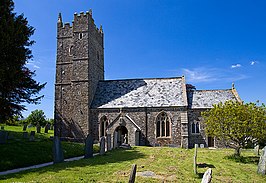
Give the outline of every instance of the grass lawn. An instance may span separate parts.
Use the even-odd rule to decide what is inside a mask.
[[[213,170],[213,182],[237,182],[241,183],[250,182],[255,182],[259,183],[266,182],[266,177],[257,174],[257,164],[259,157],[254,156],[252,150],[243,150],[242,154],[243,158],[236,160],[229,157],[235,152],[230,149],[215,149],[217,150],[201,149],[198,150],[198,175],[193,175],[193,158],[194,150],[190,149],[155,147],[134,147],[128,150],[119,149],[108,152],[104,156],[99,156],[89,159],[83,159],[78,161],[62,163],[42,168],[4,176],[0,176],[1,182],[128,182],[128,180],[132,164],[138,164],[137,172],[148,171],[152,171],[158,175],[158,179],[152,178],[148,178],[137,176],[136,178],[136,182],[162,182],[163,180],[167,182],[200,182],[203,174],[210,166]]]
[[[22,138],[22,126],[5,126],[5,130],[7,131],[13,136],[12,139],[8,140],[7,144],[0,144],[0,171],[3,171],[16,168],[29,166],[47,162],[53,161],[52,154],[52,141],[49,136],[53,136],[53,131],[50,129],[48,134],[44,133],[44,129],[43,127],[40,134],[36,133],[35,136],[35,141],[31,141]],[[62,146],[64,151],[64,157],[67,158],[84,155],[84,144],[67,142],[62,142]],[[33,127],[27,129],[28,132],[33,131],[37,128]],[[95,147],[96,152],[99,148]]]

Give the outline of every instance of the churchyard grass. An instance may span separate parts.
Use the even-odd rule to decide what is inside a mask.
[[[0,144],[0,171],[3,171],[11,169],[44,163],[53,161],[52,154],[52,141],[49,136],[53,136],[53,130],[49,130],[49,133],[44,133],[44,128],[41,129],[41,133],[35,133],[35,140],[30,142],[28,138],[26,139],[22,138],[23,135],[22,126],[4,126],[5,130],[9,132],[9,136],[11,135],[12,138],[8,140],[6,144]],[[84,144],[67,142],[62,142],[62,145],[64,153],[64,157],[67,158],[84,155]],[[27,128],[28,135],[29,137],[30,131],[36,130],[36,127]],[[95,146],[94,150],[99,152],[99,147]]]
[[[230,155],[234,154],[234,150],[230,149],[217,149],[213,150],[209,149],[198,149],[197,161],[198,165],[198,173],[196,176],[193,171],[193,163],[194,149],[190,149],[188,150],[179,148],[157,147],[134,147],[130,149],[119,149],[110,151],[101,156],[99,155],[89,159],[84,159],[72,162],[62,163],[42,168],[4,176],[0,176],[0,180],[3,182],[60,182],[128,182],[129,176],[131,170],[132,164],[137,164],[137,172],[150,171],[154,172],[157,176],[157,179],[137,176],[136,178],[136,182],[162,182],[163,179],[167,182],[200,182],[203,174],[209,167],[213,169],[213,182],[237,182],[241,183],[258,182],[256,183],[266,182],[266,177],[257,174],[257,164],[259,157],[253,155],[253,150],[243,150],[241,154],[243,155],[242,159],[235,159]]]

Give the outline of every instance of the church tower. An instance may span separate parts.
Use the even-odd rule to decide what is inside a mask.
[[[94,96],[97,86],[99,80],[104,80],[104,59],[103,36],[103,32],[102,27],[97,28],[92,17],[92,11],[84,13],[82,12],[79,14],[75,13],[73,24],[67,23],[63,23],[61,14],[59,14],[57,25],[57,47],[56,70],[55,97],[55,126],[56,128],[55,135],[68,139],[84,139],[91,129],[89,123],[90,106]]]

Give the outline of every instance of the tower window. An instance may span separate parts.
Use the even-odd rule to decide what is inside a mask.
[[[193,125],[191,127],[192,131],[191,129],[192,134],[196,134],[200,133],[200,132],[199,128],[200,130],[199,126],[199,122],[198,121],[194,121],[191,125]]]
[[[97,60],[99,60],[100,59],[99,52],[98,50],[97,52]]]
[[[79,39],[82,39],[83,37],[83,33],[79,33]]]
[[[73,46],[72,44],[69,48],[69,56],[73,56]]]
[[[170,137],[170,122],[169,118],[165,112],[163,112],[159,114],[156,119],[156,137]]]

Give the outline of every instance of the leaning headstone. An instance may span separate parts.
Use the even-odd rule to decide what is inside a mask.
[[[260,157],[260,159],[258,165],[258,171],[257,169],[258,174],[260,174],[265,175],[266,173],[266,146],[265,146],[262,151],[262,153]]]
[[[37,133],[41,133],[41,127],[39,123],[37,123],[36,128]]]
[[[197,174],[197,152],[198,144],[195,144],[195,148],[194,157],[194,162],[193,166],[194,170],[194,174]]]
[[[26,138],[24,139],[28,138],[28,132],[23,132],[23,138]]]
[[[1,130],[4,130],[4,126],[1,126]]]
[[[54,136],[53,143],[53,162],[55,163],[59,163],[64,161],[64,157],[62,148],[60,138],[58,136]]]
[[[133,164],[132,167],[129,179],[129,183],[134,183],[135,182],[135,178],[136,174],[137,166],[136,164]]]
[[[93,157],[93,138],[91,134],[88,134],[88,135],[85,142],[85,154],[84,158],[89,158]]]
[[[3,130],[2,130],[0,132],[0,144],[5,144],[7,142],[8,136],[8,132]]]
[[[204,173],[201,183],[211,183],[212,177],[212,169],[210,168]]]
[[[111,134],[107,134],[107,151],[111,150]]]
[[[257,156],[259,156],[259,145],[256,145],[254,148],[254,154]]]
[[[100,140],[100,155],[103,155],[105,152],[105,137],[101,137]]]
[[[48,132],[50,128],[50,124],[48,122],[45,126],[45,133],[49,133]]]
[[[23,125],[23,131],[26,131],[27,129],[27,124],[25,122]]]
[[[35,139],[35,131],[31,131],[30,134],[29,140],[32,141],[36,140]]]

